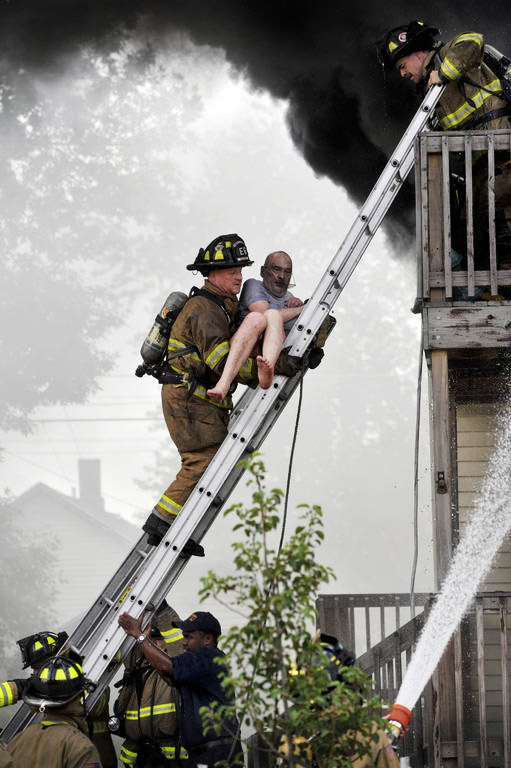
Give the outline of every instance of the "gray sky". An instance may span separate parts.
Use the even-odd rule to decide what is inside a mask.
[[[132,70],[121,55],[100,57],[84,49],[72,57],[63,72],[31,79],[35,100],[16,117],[25,134],[25,143],[11,143],[11,182],[24,193],[10,202],[9,243],[23,239],[22,212],[32,205],[32,249],[42,242],[56,264],[73,265],[90,287],[84,306],[100,294],[106,277],[113,274],[116,291],[131,290],[128,310],[119,298],[118,327],[99,344],[107,352],[115,351],[115,367],[98,381],[100,389],[82,405],[64,404],[39,409],[31,416],[41,420],[28,437],[14,430],[1,434],[4,456],[1,485],[17,495],[39,480],[67,493],[77,484],[77,458],[101,458],[103,490],[107,508],[140,525],[160,494],[141,490],[135,482],[150,464],[160,462],[161,444],[170,440],[162,419],[147,419],[159,413],[159,387],[154,380],[134,378],[141,342],[170,290],[188,290],[194,282],[185,268],[201,247],[222,231],[235,231],[242,235],[256,264],[245,276],[254,276],[267,253],[278,248],[290,252],[294,261],[297,296],[307,298],[357,214],[345,191],[325,178],[317,178],[293,145],[285,123],[286,103],[249,87],[245,80],[231,71],[221,52],[193,45],[184,37],[174,36],[144,75]],[[394,255],[391,231],[375,238],[336,307],[337,326],[328,343],[322,366],[307,375],[290,501],[322,504],[327,537],[320,555],[338,574],[328,592],[408,591],[413,537],[413,456],[416,376],[420,320],[409,312],[415,297],[413,253]],[[197,580],[202,570],[230,562],[228,523],[219,520],[205,539],[206,561],[195,560],[187,569],[176,593],[176,605],[184,614],[196,604]],[[262,449],[272,485],[284,487],[296,409],[293,401]],[[432,589],[427,435],[425,431],[421,459],[421,553],[416,588]],[[51,309],[58,327],[66,328],[68,293],[55,291]],[[70,373],[65,348],[56,369],[65,392]],[[31,365],[44,365],[45,348],[32,349]],[[166,472],[170,480],[179,464],[175,452]],[[22,290],[12,303],[21,310],[28,300]],[[49,212],[59,210],[58,232]],[[245,496],[241,483],[231,500]],[[120,195],[113,194],[112,177],[119,184]],[[115,291],[107,297],[115,314]],[[2,331],[12,335],[15,323]]]

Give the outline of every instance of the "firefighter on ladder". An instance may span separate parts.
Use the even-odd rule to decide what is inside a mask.
[[[166,533],[226,436],[228,430],[229,414],[234,405],[230,394],[219,400],[208,395],[208,389],[213,388],[220,377],[230,351],[230,341],[237,329],[236,320],[238,305],[237,295],[242,286],[242,268],[252,265],[244,241],[236,234],[218,236],[205,249],[201,248],[195,260],[187,269],[200,272],[205,278],[204,287],[187,301],[174,323],[169,341],[168,356],[175,380],[162,386],[162,402],[165,421],[181,458],[181,467],[175,479],[161,496],[143,527],[150,544],[157,545]],[[257,360],[248,353],[234,381],[255,388],[259,381]],[[298,364],[282,352],[275,367],[276,374],[293,375],[298,371]],[[182,551],[186,555],[204,555],[202,547],[190,540]],[[253,312],[255,321],[261,324],[263,316]],[[260,325],[258,332],[263,333],[266,325]]]

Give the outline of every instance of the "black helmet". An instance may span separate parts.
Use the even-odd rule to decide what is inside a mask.
[[[439,34],[439,30],[426,24],[419,20],[415,20],[406,25],[399,26],[390,30],[377,44],[378,58],[384,69],[392,69],[397,61],[401,58],[417,51],[428,50],[432,50],[434,46],[434,39]]]
[[[23,638],[17,641],[22,655],[23,669],[48,659],[55,656],[68,638],[68,634],[65,632],[56,633],[43,631]]]
[[[355,656],[344,648],[344,646],[336,638],[325,633],[321,633],[319,639],[320,646],[328,660],[326,668],[332,681],[342,678],[341,667],[353,666],[355,662]]]
[[[59,656],[48,660],[39,671],[30,677],[28,684],[23,694],[23,699],[28,705],[50,707],[60,707],[71,701],[81,694],[89,684],[84,675],[81,665],[77,662],[63,656]]]
[[[236,234],[220,235],[212,241],[205,249],[200,249],[194,263],[186,266],[188,270],[201,272],[201,274],[206,275],[212,270],[228,268],[249,266],[253,264],[248,255],[248,251],[242,238]]]

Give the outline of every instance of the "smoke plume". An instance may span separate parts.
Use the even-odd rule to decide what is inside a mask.
[[[418,17],[439,28],[444,41],[464,30],[482,31],[487,40],[505,52],[511,23],[511,10],[503,0],[486,3],[483,18],[480,3],[466,2],[457,12],[448,4],[434,0],[428,4],[399,0],[390,6],[371,0],[357,4],[342,4],[337,0],[274,0],[265,3],[260,0],[218,0],[212,3],[201,0],[147,0],[143,3],[126,0],[29,0],[23,3],[3,0],[0,39],[6,73],[21,67],[32,71],[60,69],[79,46],[85,44],[104,51],[114,50],[126,33],[139,35],[155,46],[164,46],[174,32],[186,33],[196,44],[221,47],[234,67],[248,76],[254,87],[262,88],[288,101],[288,125],[293,140],[315,172],[343,185],[356,203],[363,202],[419,103],[418,97],[393,74],[385,78],[376,58],[374,42],[388,29]],[[413,217],[411,185],[401,193],[399,217],[394,213],[395,230],[409,230]]]

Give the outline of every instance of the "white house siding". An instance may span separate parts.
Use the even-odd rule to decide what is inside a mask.
[[[474,506],[474,502],[486,472],[488,460],[495,442],[495,425],[498,406],[481,403],[477,404],[465,404],[457,406],[457,457],[458,479],[458,502],[461,536]],[[480,591],[493,591],[500,590],[511,591],[511,539],[508,535],[500,549],[495,562],[484,582],[480,587]]]
[[[457,405],[457,444],[458,500],[460,531],[462,537],[468,519],[473,511],[475,500],[486,472],[489,457],[495,444],[496,417],[500,406],[486,403]],[[486,707],[488,731],[489,738],[502,739],[502,692],[500,634],[500,620],[498,614],[486,615],[484,622]],[[486,578],[479,588],[479,592],[511,591],[511,537],[507,535]],[[472,629],[470,647],[470,686],[474,695],[474,704],[477,699],[478,689],[476,666],[475,636]],[[508,616],[507,625],[511,627],[511,622]]]

